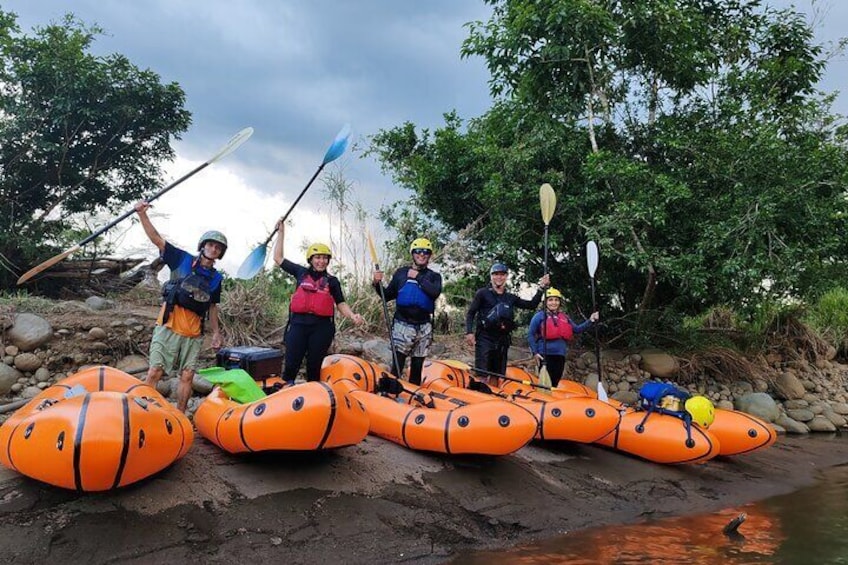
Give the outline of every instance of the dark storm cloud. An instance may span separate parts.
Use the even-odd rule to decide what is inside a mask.
[[[258,188],[274,184],[278,176],[305,179],[312,174],[330,141],[343,124],[350,122],[358,139],[409,120],[425,128],[441,125],[443,113],[456,108],[464,118],[480,115],[488,106],[487,72],[481,59],[460,60],[459,48],[467,33],[463,23],[488,17],[490,9],[476,0],[426,0],[291,1],[259,0],[240,2],[140,0],[135,2],[79,0],[68,2],[41,0],[4,1],[3,8],[17,13],[23,30],[57,20],[70,11],[87,24],[98,23],[108,33],[95,42],[96,53],[123,53],[136,65],[154,70],[166,81],[177,81],[185,91],[194,122],[177,149],[186,157],[201,160],[209,156],[231,135],[249,124],[256,129],[255,137],[227,163]],[[391,192],[374,162],[347,157],[348,174],[372,199]]]

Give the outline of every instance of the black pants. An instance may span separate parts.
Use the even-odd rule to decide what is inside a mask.
[[[283,375],[284,380],[291,382],[295,379],[305,356],[307,361],[306,370],[306,381],[319,381],[321,366],[334,337],[335,331],[335,326],[332,318],[314,323],[305,324],[291,323],[285,335],[285,359]]]
[[[482,332],[476,335],[475,360],[475,366],[488,372],[504,375],[506,370],[508,357],[509,340],[508,336],[500,336],[494,337]],[[481,377],[488,377],[484,373]]]
[[[545,364],[552,382],[552,386],[556,387],[561,380],[564,370],[566,359],[564,355],[552,355],[550,354],[545,358],[546,362]],[[539,361],[538,366],[541,369],[542,364]]]
[[[425,359],[424,357],[410,357],[410,363],[409,382],[419,386],[421,386],[423,366]],[[399,378],[402,378],[403,372],[407,357],[407,355],[399,352],[395,352],[397,362],[396,366],[393,362],[393,374]]]

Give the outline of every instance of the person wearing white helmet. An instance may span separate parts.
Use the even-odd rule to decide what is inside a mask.
[[[409,381],[420,386],[423,365],[433,339],[433,318],[436,300],[442,291],[442,279],[440,274],[428,268],[433,250],[432,242],[425,238],[417,238],[410,244],[410,253],[412,257],[412,265],[402,267],[396,270],[388,286],[383,290],[386,301],[396,300],[396,308],[392,324],[391,338],[394,342],[396,355],[396,364],[393,368],[393,375],[401,377],[407,357],[410,357]],[[379,295],[384,273],[375,270],[372,281],[375,289]]]
[[[197,254],[193,254],[178,248],[163,238],[153,225],[147,213],[150,203],[141,200],[134,206],[146,235],[159,250],[163,261],[171,270],[171,279],[163,287],[163,302],[150,345],[149,356],[149,368],[145,382],[154,388],[166,371],[179,370],[179,380],[177,395],[177,405],[180,410],[185,411],[192,392],[192,384],[199,354],[203,344],[204,323],[207,319],[212,330],[211,345],[218,350],[223,344],[218,315],[223,277],[214,267],[216,261],[224,256],[227,249],[227,240],[222,232],[214,230],[205,232],[198,241]]]
[[[563,296],[560,291],[555,288],[549,288],[545,293],[545,300],[544,307],[532,317],[528,331],[528,339],[530,347],[540,367],[544,363],[550,375],[552,386],[556,387],[561,379],[564,370],[568,344],[576,334],[581,333],[599,320],[599,312],[593,312],[588,319],[581,323],[577,324],[561,310]]]
[[[508,349],[511,344],[511,333],[515,326],[515,309],[533,310],[539,305],[544,289],[550,285],[549,275],[545,274],[539,281],[539,288],[533,298],[526,300],[506,290],[508,268],[504,263],[496,262],[490,267],[490,285],[477,291],[466,313],[466,344],[475,349],[475,367],[490,373],[504,375],[507,367]],[[478,378],[489,384],[496,384],[496,378],[482,373]]]
[[[273,253],[275,263],[294,277],[297,285],[289,304],[289,320],[284,334],[285,358],[282,378],[289,384],[293,383],[306,357],[306,381],[319,381],[322,363],[334,338],[336,330],[334,316],[336,307],[342,316],[350,319],[357,325],[364,324],[364,318],[352,310],[345,300],[340,281],[328,272],[328,266],[332,257],[331,249],[325,243],[314,243],[308,246],[305,256],[308,266],[302,266],[284,258],[285,225],[282,219],[277,222],[277,236]]]

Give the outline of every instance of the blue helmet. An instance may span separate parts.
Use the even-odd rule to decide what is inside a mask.
[[[503,263],[497,262],[492,265],[490,269],[490,275],[496,273],[507,273],[509,268]]]

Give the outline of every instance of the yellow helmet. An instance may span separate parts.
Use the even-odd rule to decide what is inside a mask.
[[[557,298],[561,300],[563,299],[563,296],[560,291],[555,288],[551,287],[550,286],[545,293],[545,298]]]
[[[685,405],[685,409],[691,416],[693,422],[704,428],[708,428],[713,423],[715,416],[715,409],[713,403],[707,398],[703,396],[695,395],[686,400]]]
[[[306,259],[308,263],[313,255],[326,255],[330,258],[332,257],[332,253],[330,249],[326,244],[320,243],[313,243],[307,248],[306,253]]]
[[[410,248],[410,254],[416,249],[424,249],[430,251],[432,254],[433,248],[432,244],[429,239],[423,238],[417,238],[411,243]]]

